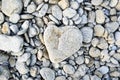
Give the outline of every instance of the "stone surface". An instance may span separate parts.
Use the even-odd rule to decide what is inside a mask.
[[[40,73],[43,78],[43,79],[48,80],[54,80],[55,78],[55,74],[53,70],[49,68],[42,68],[40,71]]]
[[[9,22],[16,23],[20,20],[20,15],[18,14],[12,14],[9,19],[11,21]]]
[[[103,66],[99,68],[98,67],[98,71],[99,71],[103,74],[105,74],[109,72],[109,68],[107,66]]]
[[[63,70],[67,73],[70,74],[74,74],[75,70],[74,67],[68,64],[67,64],[63,66]]]
[[[117,5],[118,1],[119,0],[111,0],[109,5],[112,7],[115,7]]]
[[[58,3],[58,4],[63,10],[67,8],[68,6],[69,8],[69,1],[67,0],[60,0]]]
[[[2,12],[0,12],[0,24],[4,22],[4,16]]]
[[[61,20],[62,18],[62,11],[58,5],[54,5],[52,8],[52,14],[56,19]]]
[[[104,33],[104,27],[100,25],[96,25],[94,28],[94,32],[95,36],[102,37]]]
[[[85,63],[84,62],[84,57],[82,56],[80,56],[76,58],[75,61],[78,65]]]
[[[93,29],[89,27],[83,27],[81,30],[83,37],[83,42],[88,43],[90,43],[92,39],[93,35]]]
[[[104,0],[91,0],[91,3],[96,6],[100,5],[103,1]]]
[[[71,8],[66,8],[63,12],[63,16],[64,16],[68,18],[72,18],[73,17],[77,14],[75,10]]]
[[[48,9],[48,4],[44,4],[40,10],[39,13],[39,17],[43,17],[46,13]]]
[[[118,29],[119,25],[118,22],[110,22],[105,24],[105,28],[110,32],[114,32]]]
[[[8,0],[10,1],[6,0],[2,0],[2,8],[1,8],[3,13],[8,16],[11,16],[13,14],[20,14],[22,10],[23,5],[21,0]]]
[[[20,74],[25,74],[29,72],[29,70],[25,63],[21,62],[16,62],[16,68]]]
[[[35,12],[36,8],[36,7],[35,3],[32,2],[31,4],[27,6],[27,12],[30,13],[31,13]]]
[[[46,29],[44,33],[44,37],[45,45],[47,49],[49,56],[50,60],[54,63],[56,63],[60,62],[69,57],[77,51],[79,50],[82,44],[82,35],[80,31],[77,27],[73,26],[67,26],[59,28],[53,25],[49,25]]]
[[[64,76],[59,76],[54,79],[56,80],[66,80],[66,77]]]
[[[12,52],[17,52],[21,51],[23,44],[23,39],[21,37],[17,36],[10,36],[4,35],[0,35],[0,42],[1,46],[0,44],[0,50],[7,51],[7,52],[14,51]]]
[[[105,16],[103,11],[101,10],[96,10],[96,22],[101,24],[104,23],[105,19]]]
[[[89,55],[92,57],[98,57],[102,54],[100,54],[100,50],[97,48],[91,47],[89,51]]]

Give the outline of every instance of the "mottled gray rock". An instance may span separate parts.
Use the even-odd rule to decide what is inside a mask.
[[[23,44],[23,39],[21,37],[17,36],[10,36],[4,35],[0,35],[0,50],[3,50],[8,52],[13,51],[13,52],[17,52],[21,51]]]
[[[67,64],[63,66],[63,70],[68,74],[74,74],[75,70],[73,66],[68,64]]]
[[[71,18],[75,16],[77,14],[76,10],[75,10],[71,8],[66,8],[63,12],[63,16],[68,17],[66,18]]]
[[[116,45],[120,46],[120,32],[118,31],[116,32],[115,33],[115,37],[116,43],[115,41]]]
[[[40,71],[40,73],[43,79],[48,80],[54,80],[55,78],[55,74],[53,70],[49,68],[42,68]]]
[[[50,60],[55,63],[56,63],[60,62],[69,57],[77,51],[79,50],[82,44],[82,35],[80,31],[77,27],[73,26],[67,26],[59,28],[54,25],[49,25],[46,29],[44,33],[44,37],[45,45],[47,49],[49,56]]]
[[[22,0],[2,0],[2,8],[1,8],[3,13],[8,16],[11,16],[13,14],[20,14],[22,10],[23,4],[22,5]]]
[[[88,27],[83,27],[81,30],[83,37],[83,42],[88,43],[90,43],[92,39],[93,35],[93,31],[92,28]]]
[[[4,66],[0,65],[0,80],[8,80],[10,77],[10,72],[7,66]]]

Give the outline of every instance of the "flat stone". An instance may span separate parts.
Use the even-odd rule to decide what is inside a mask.
[[[0,12],[0,24],[4,22],[4,16],[2,12]]]
[[[63,70],[68,74],[74,74],[75,70],[73,66],[68,64],[67,64],[63,66]]]
[[[76,10],[75,10],[71,8],[66,8],[63,12],[63,16],[68,17],[66,18],[71,18],[75,16],[77,14]]]
[[[102,5],[103,0],[91,0],[91,3],[96,6],[100,5],[101,3]]]
[[[52,8],[52,14],[56,19],[61,20],[62,18],[62,11],[58,5],[54,5]]]
[[[8,0],[10,1],[6,0],[2,0],[2,5],[1,9],[4,14],[8,16],[11,16],[13,14],[20,14],[22,10],[23,4],[22,5],[22,0]]]
[[[116,43],[115,41],[116,45],[120,46],[120,32],[118,31],[116,32],[115,33],[115,37]]]
[[[101,24],[104,23],[105,19],[105,16],[103,11],[101,10],[96,10],[96,22]]]
[[[88,27],[83,27],[81,30],[83,37],[83,42],[87,43],[91,42],[93,36],[93,32],[92,28]]]
[[[17,36],[10,36],[4,35],[0,35],[0,50],[7,51],[8,52],[12,52],[10,51],[14,52],[18,52],[21,51],[23,44],[23,39],[21,37]],[[7,45],[7,46],[6,47],[6,45]]]
[[[56,63],[60,62],[69,57],[77,51],[79,50],[82,44],[82,35],[80,31],[77,27],[73,26],[69,26],[61,27],[59,28],[54,25],[49,25],[46,29],[44,33],[44,37],[45,45],[47,49],[49,56],[50,60],[54,63]]]
[[[60,0],[58,3],[58,4],[63,10],[67,8],[68,6],[69,8],[69,1],[67,0]]]
[[[54,80],[55,78],[55,74],[53,70],[49,68],[42,68],[40,71],[40,73],[43,79],[46,80]]]
[[[40,10],[39,13],[39,17],[43,17],[46,13],[48,9],[48,4],[44,4]]]

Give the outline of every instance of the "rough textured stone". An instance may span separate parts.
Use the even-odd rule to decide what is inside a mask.
[[[40,73],[43,78],[43,79],[48,80],[54,80],[55,78],[55,74],[53,70],[49,68],[42,68],[40,71]]]
[[[82,35],[80,31],[77,27],[73,26],[69,26],[61,27],[59,28],[53,25],[49,25],[46,29],[44,33],[44,37],[45,45],[46,47],[51,61],[55,63],[61,62],[63,60],[69,57],[73,54],[80,49],[82,42]]]
[[[21,13],[23,5],[21,0],[2,0],[2,8],[1,8],[3,13],[8,16],[13,15],[11,14],[16,14],[17,12],[17,14]]]

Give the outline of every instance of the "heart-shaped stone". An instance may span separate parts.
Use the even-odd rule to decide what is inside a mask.
[[[46,29],[44,33],[44,39],[45,45],[47,49],[49,56],[49,57],[51,61],[51,62],[56,63],[58,63],[64,60],[69,57],[73,54],[79,50],[82,44],[83,39],[81,31],[76,27],[74,26],[56,27],[55,25],[48,25],[48,27]]]

